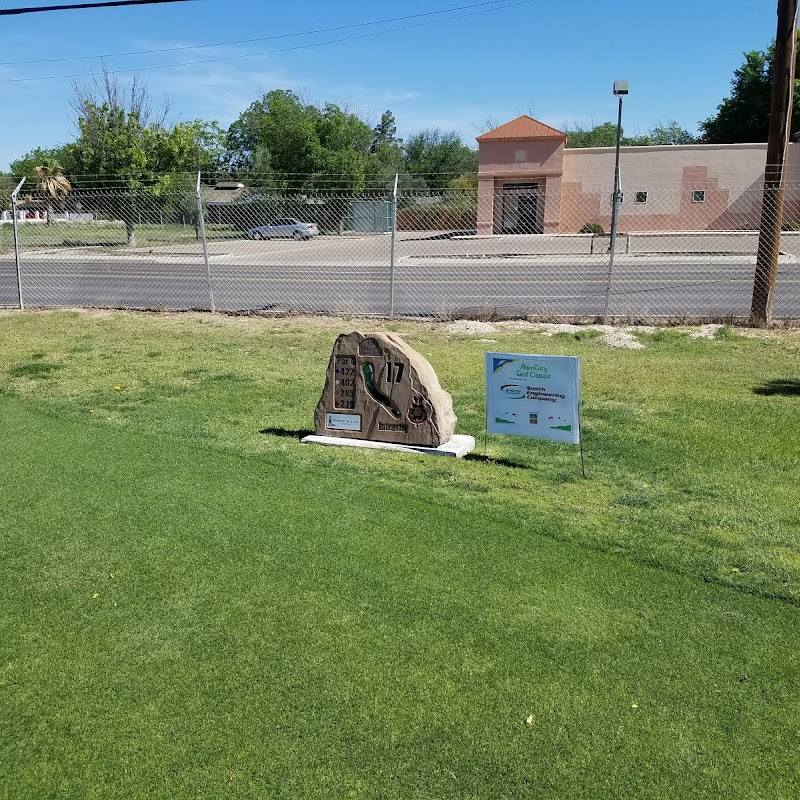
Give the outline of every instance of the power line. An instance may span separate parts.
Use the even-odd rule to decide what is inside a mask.
[[[103,2],[97,2],[66,4],[36,7],[24,7],[0,10],[0,16],[11,15],[18,15],[32,13],[99,8],[126,6],[143,5],[173,2],[189,2],[194,0],[107,0]]]
[[[136,51],[43,59],[36,59],[20,61],[0,62],[0,66],[12,66],[63,62],[70,61],[112,58],[182,51],[236,45],[306,36],[397,22],[426,17],[487,6],[500,6],[505,4],[506,0],[489,0],[484,2],[409,15],[306,31],[239,40]]]
[[[298,45],[267,51],[263,51],[191,61],[123,69],[107,70],[106,74],[119,74],[149,72],[157,70],[222,62],[252,57],[275,54],[353,41],[453,21],[514,7],[531,4],[537,0],[518,0],[518,2],[509,3],[504,1],[502,5],[494,5],[490,8],[440,19],[427,21],[399,27],[319,42]],[[94,77],[95,73],[74,73],[33,77],[5,79],[5,83],[32,82],[37,81]]]

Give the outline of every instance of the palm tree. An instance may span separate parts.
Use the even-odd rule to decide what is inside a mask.
[[[53,224],[54,213],[52,199],[64,199],[71,190],[71,184],[63,173],[63,169],[59,163],[53,160],[49,160],[34,168],[34,173],[37,179],[37,192],[46,198],[47,206],[47,225]]]

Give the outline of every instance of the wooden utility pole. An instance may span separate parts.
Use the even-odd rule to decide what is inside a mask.
[[[751,321],[757,323],[768,323],[772,320],[785,190],[784,164],[786,159],[791,119],[795,70],[798,0],[778,0],[777,17],[777,27],[764,185],[756,267],[751,306]]]

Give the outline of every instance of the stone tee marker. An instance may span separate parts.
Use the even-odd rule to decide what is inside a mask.
[[[393,334],[352,332],[338,336],[327,369],[325,386],[315,413],[315,435],[304,438],[304,442],[383,448],[449,455],[464,455],[474,449],[474,438],[453,435],[457,419],[452,409],[452,398],[441,387],[432,366],[423,356]]]

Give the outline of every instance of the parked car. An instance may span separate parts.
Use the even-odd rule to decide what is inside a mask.
[[[254,227],[247,231],[246,235],[249,239],[258,240],[274,238],[293,238],[297,240],[306,239],[319,235],[319,230],[315,223],[302,222],[294,218],[278,218],[263,225]]]

